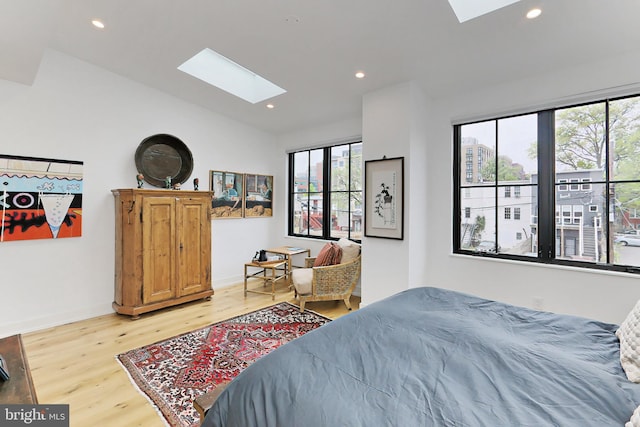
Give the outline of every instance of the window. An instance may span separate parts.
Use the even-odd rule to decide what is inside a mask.
[[[572,220],[573,224],[578,224],[581,222],[583,214],[584,208],[584,206],[580,205],[574,205],[572,208]]]
[[[640,210],[640,122],[640,96],[625,97],[454,126],[454,203],[455,207],[454,252],[468,255],[478,255],[476,248],[480,241],[496,242],[496,253],[481,252],[485,256],[640,273],[640,252],[617,243],[617,236],[637,226],[637,214]],[[458,153],[464,152],[467,141],[484,148],[485,156],[482,170],[474,171],[484,179],[461,182],[458,171],[463,166]],[[511,199],[506,187],[513,187],[515,197]],[[462,198],[461,193],[473,193],[471,198]]]
[[[459,239],[457,243],[459,251],[476,251],[481,241],[495,242],[497,253],[514,251],[523,246],[522,241],[517,241],[516,232],[530,229],[530,218],[536,216],[532,197],[536,184],[527,179],[526,168],[533,164],[535,170],[536,161],[528,158],[529,143],[522,140],[523,128],[530,132],[537,130],[536,115],[530,115],[477,123],[456,127],[455,131],[460,143],[459,152],[466,152],[466,145],[472,143],[482,150],[484,157],[483,168],[476,171],[477,178],[459,185],[459,191],[463,194],[469,192],[473,196],[469,198],[456,197],[458,204],[457,211],[461,217],[462,212],[470,211],[470,217],[465,217],[459,225]],[[514,206],[529,213],[525,218],[513,219]],[[501,232],[501,224],[508,224],[508,230]],[[511,197],[512,193],[520,196],[515,200]],[[481,246],[480,251],[486,253]]]
[[[571,222],[571,216],[572,209],[571,211],[571,206],[564,205],[560,207],[562,211],[561,224],[570,224]]]
[[[570,186],[570,191],[577,191],[580,189],[580,185],[578,184],[579,180],[578,178],[572,178],[570,181],[571,185]]]
[[[289,210],[288,235],[323,239],[338,239],[342,237],[357,241],[361,240],[363,227],[362,142],[355,142],[338,145],[289,153]]]

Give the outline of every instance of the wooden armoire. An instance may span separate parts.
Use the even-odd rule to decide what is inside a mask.
[[[213,294],[211,279],[211,226],[210,217],[212,193],[207,191],[135,189],[117,189],[112,191],[115,197],[115,297],[113,308],[117,313],[130,315],[136,318],[143,313],[199,299],[208,298]]]

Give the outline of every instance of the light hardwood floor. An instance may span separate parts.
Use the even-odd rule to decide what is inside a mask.
[[[270,296],[249,293],[247,297],[243,296],[243,286],[241,284],[216,290],[210,301],[198,301],[152,313],[143,314],[137,321],[115,313],[22,335],[39,402],[43,404],[70,404],[70,425],[74,427],[97,426],[116,426],[120,427],[141,426],[159,427],[165,424],[145,397],[135,389],[124,370],[114,358],[117,354],[158,341],[273,304]],[[306,308],[334,319],[348,313],[343,301],[308,303]],[[293,292],[281,289],[276,292],[275,302],[287,301],[295,303]],[[355,310],[359,307],[360,298],[352,296],[351,305]]]

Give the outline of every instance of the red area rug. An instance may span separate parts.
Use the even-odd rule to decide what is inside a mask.
[[[297,306],[284,302],[169,339],[123,353],[116,356],[140,391],[145,394],[172,427],[194,427],[199,425],[198,415],[193,406],[194,399],[200,395],[212,390],[220,383],[231,380],[257,359],[284,344],[330,321],[330,319],[308,310],[301,314]]]

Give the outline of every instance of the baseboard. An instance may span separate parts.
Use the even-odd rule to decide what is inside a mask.
[[[112,301],[110,301],[106,304],[102,304],[62,313],[57,313],[40,317],[26,318],[19,319],[14,322],[4,323],[0,326],[0,338],[17,334],[23,334],[42,330],[74,322],[114,313],[114,311],[111,305]],[[233,277],[214,281],[213,290],[229,287],[242,282],[243,278],[241,275]]]
[[[110,303],[103,305],[98,305],[77,310],[27,319],[22,318],[14,322],[4,323],[0,326],[0,337],[10,336],[11,335],[28,333],[87,319],[103,315],[114,313]]]
[[[216,279],[212,285],[212,286],[215,292],[216,289],[220,289],[236,285],[243,282],[243,276],[241,275],[223,279]]]

